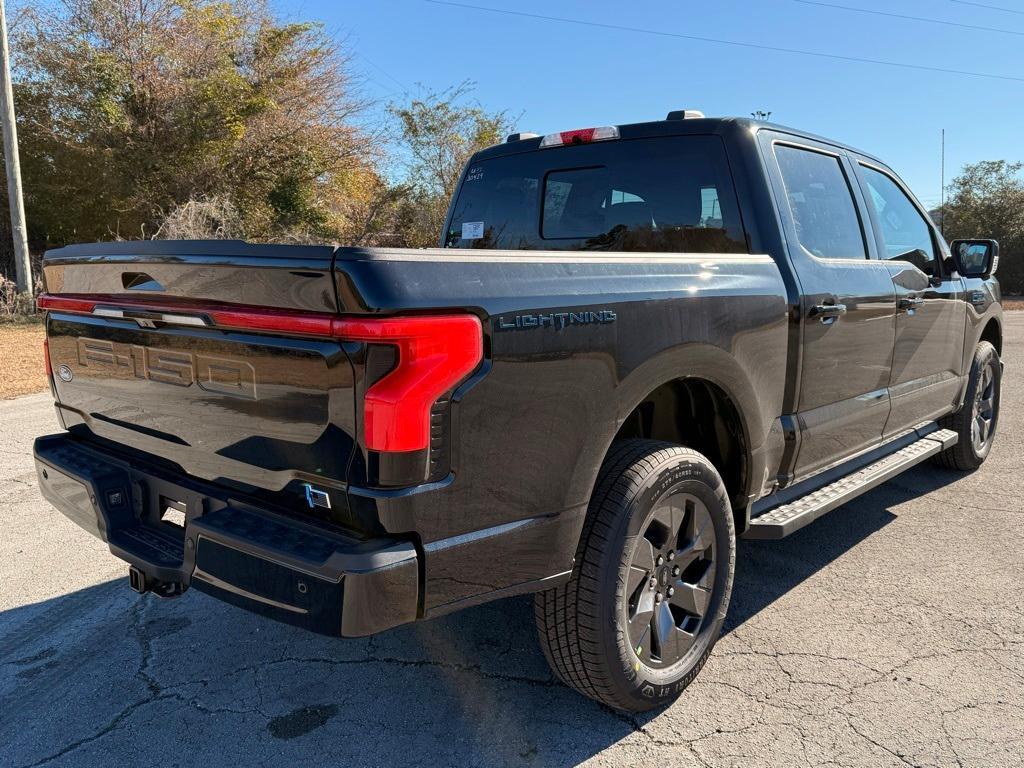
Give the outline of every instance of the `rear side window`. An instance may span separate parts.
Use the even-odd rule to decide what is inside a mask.
[[[533,151],[480,161],[470,166],[457,196],[444,245],[453,248],[640,251],[657,252],[746,252],[746,242],[722,142],[715,136],[678,136],[616,141]]]
[[[936,276],[936,261],[931,229],[918,209],[894,180],[876,169],[862,165],[861,170],[868,189],[870,203],[874,209],[883,243],[883,258],[909,262],[929,276]]]
[[[793,218],[799,243],[804,250],[820,258],[861,259],[868,258],[860,221],[848,181],[838,158],[824,153],[783,145],[776,145],[775,152],[786,190],[787,199]]]

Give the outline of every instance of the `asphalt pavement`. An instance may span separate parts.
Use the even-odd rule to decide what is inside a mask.
[[[966,476],[925,465],[910,471],[780,542],[740,542],[734,599],[725,633],[705,669],[677,703],[662,711],[634,718],[614,713],[557,684],[536,645],[530,598],[510,599],[358,641],[323,638],[264,620],[193,591],[174,601],[135,595],[127,587],[126,566],[39,497],[30,452],[33,437],[58,429],[48,393],[0,403],[0,766],[333,766],[352,765],[565,766],[583,763],[605,766],[1009,766],[1024,765],[1024,508],[1024,317],[1024,312],[1008,314],[1002,413],[995,449],[981,471]]]

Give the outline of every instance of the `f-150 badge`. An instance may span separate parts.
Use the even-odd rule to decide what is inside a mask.
[[[90,338],[78,338],[77,343],[78,363],[82,368],[91,369],[112,378],[135,378],[184,387],[195,385],[208,392],[251,400],[257,400],[256,376],[254,367],[246,361],[234,360],[181,350],[163,349]],[[68,379],[61,370],[59,374],[64,381],[71,381],[72,372],[68,367]]]

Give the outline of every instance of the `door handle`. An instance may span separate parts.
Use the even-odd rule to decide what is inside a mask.
[[[808,317],[813,318],[817,317],[823,324],[831,324],[840,316],[846,314],[847,308],[845,304],[824,304],[811,307]]]
[[[900,297],[897,305],[899,310],[911,311],[923,305],[924,301],[921,297]]]

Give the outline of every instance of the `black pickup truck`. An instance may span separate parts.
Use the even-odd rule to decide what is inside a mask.
[[[47,499],[128,563],[132,588],[172,597],[192,586],[227,602],[322,633],[357,637],[517,593],[534,593],[540,643],[560,680],[613,707],[639,712],[674,698],[699,672],[719,634],[730,600],[738,536],[769,540],[786,536],[860,493],[929,458],[961,471],[978,467],[991,449],[999,412],[1002,324],[994,240],[945,242],[925,211],[891,169],[870,155],[806,133],[743,119],[710,119],[684,111],[661,121],[561,132],[542,137],[522,133],[474,155],[465,168],[437,250],[261,245],[222,241],[100,243],[53,249],[44,260],[48,371],[64,432],[35,441],[40,488]]]

